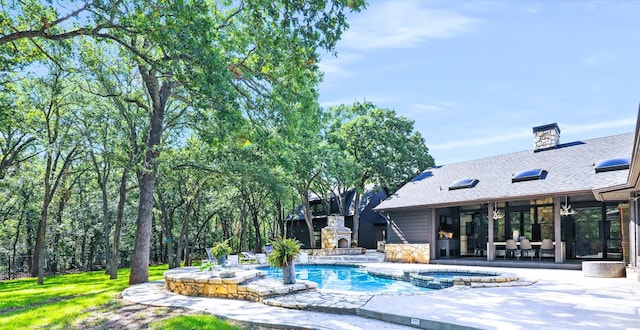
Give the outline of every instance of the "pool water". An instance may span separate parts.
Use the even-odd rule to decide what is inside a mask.
[[[355,266],[327,265],[296,265],[296,279],[313,281],[318,284],[318,289],[334,291],[345,291],[367,293],[394,294],[399,294],[429,292],[434,290],[416,286],[408,282],[373,276],[368,273],[366,269]],[[282,269],[266,268],[260,268],[267,272],[267,276],[275,278],[282,278]]]

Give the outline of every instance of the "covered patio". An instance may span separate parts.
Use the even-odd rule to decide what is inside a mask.
[[[556,124],[533,127],[534,149],[426,169],[376,208],[388,221],[386,244],[429,245],[429,263],[518,267],[580,269],[581,261],[619,261],[636,265],[638,252],[637,181],[632,181],[638,166],[638,134],[631,133],[560,144],[560,128]]]

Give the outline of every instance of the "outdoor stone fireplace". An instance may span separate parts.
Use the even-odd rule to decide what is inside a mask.
[[[349,248],[351,247],[351,238],[352,230],[344,226],[344,216],[338,215],[333,215],[328,217],[327,222],[327,227],[323,228],[321,232],[322,244],[322,249]]]

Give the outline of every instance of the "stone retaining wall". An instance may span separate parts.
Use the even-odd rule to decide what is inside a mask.
[[[211,277],[205,272],[198,271],[197,269],[183,269],[171,270],[164,273],[165,287],[168,291],[187,296],[200,296],[233,299],[250,300],[248,301],[260,302],[265,298],[297,292],[315,291],[317,285],[312,282],[300,281],[295,284],[289,285],[282,284],[282,280],[268,279],[257,281],[253,280],[264,278],[264,273],[257,270],[245,270],[235,272],[234,276],[229,278]]]
[[[348,255],[359,255],[367,253],[365,248],[336,248],[334,249],[316,249],[312,251],[312,255],[315,256],[327,256]]]
[[[417,263],[428,264],[430,261],[430,243],[418,244],[391,244],[387,243],[385,246],[385,255],[386,261],[392,262]]]

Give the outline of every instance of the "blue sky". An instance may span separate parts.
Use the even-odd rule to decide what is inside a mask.
[[[562,143],[635,131],[640,97],[640,1],[446,1],[372,0],[365,11],[349,16],[350,27],[337,46],[338,57],[323,56],[320,66],[325,73],[320,89],[320,102],[323,107],[367,100],[415,121],[415,127],[423,136],[438,165],[442,165],[528,149],[532,149],[532,127],[555,122],[560,126]]]

